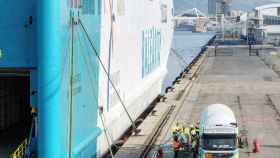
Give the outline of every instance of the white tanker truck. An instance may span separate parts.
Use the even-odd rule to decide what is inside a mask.
[[[239,158],[239,151],[237,142],[238,134],[238,128],[236,119],[233,112],[230,108],[225,105],[221,104],[214,104],[207,107],[201,114],[199,128],[199,147],[198,152],[199,158]]]

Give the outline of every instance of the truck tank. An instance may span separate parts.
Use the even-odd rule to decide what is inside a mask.
[[[201,129],[205,129],[207,127],[219,125],[228,126],[232,126],[233,124],[237,124],[237,122],[235,116],[233,112],[228,106],[221,104],[213,104],[211,105],[210,105],[205,109],[203,111],[200,118],[200,125]]]
[[[233,112],[230,108],[225,105],[221,104],[214,104],[209,106],[202,112],[200,121],[199,142],[199,158],[210,157],[216,157],[235,158],[239,158],[239,150],[237,146],[238,130],[237,122],[235,116]]]

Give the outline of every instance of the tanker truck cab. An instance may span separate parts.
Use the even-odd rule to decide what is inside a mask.
[[[238,134],[238,128],[236,119],[232,110],[225,105],[219,104],[214,104],[207,107],[202,113],[200,118],[199,133],[200,137],[199,138],[199,158],[239,158],[239,151],[237,142]]]

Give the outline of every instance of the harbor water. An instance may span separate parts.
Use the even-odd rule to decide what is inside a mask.
[[[171,52],[169,55],[167,66],[168,72],[165,78],[164,84],[163,87],[169,87],[173,84],[172,83],[179,75],[193,60],[201,51],[201,50],[208,42],[210,40],[214,37],[214,33],[213,32],[201,33],[194,33],[190,31],[183,31],[179,30],[181,31],[175,31],[174,34],[172,43]]]

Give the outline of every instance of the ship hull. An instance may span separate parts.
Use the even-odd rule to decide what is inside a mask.
[[[65,0],[41,0],[21,4],[25,6],[2,28],[6,28],[12,24],[16,24],[3,35],[13,35],[2,42],[3,47],[0,51],[1,67],[7,69],[11,68],[25,70],[30,78],[30,89],[26,93],[26,99],[30,101],[31,106],[38,109],[38,148],[38,156],[42,158],[91,157],[101,157],[108,151],[109,147],[104,131],[106,127],[109,137],[109,144],[115,143],[131,125],[130,116],[133,122],[141,115],[154,99],[163,93],[166,87],[172,86],[172,82],[196,55],[191,55],[187,62],[178,61],[170,51],[174,28],[172,19],[173,9],[172,0],[144,0],[140,1],[122,0],[114,0],[72,1],[77,3],[73,4]],[[185,41],[181,44],[193,50],[184,53],[194,52],[198,53],[202,43],[194,43],[192,36],[186,35],[191,38],[180,38],[172,42]],[[104,124],[100,119],[104,115]],[[21,33],[15,34],[19,28]],[[102,106],[103,113],[99,110]],[[125,113],[124,107],[129,113]],[[13,7],[12,2],[8,5]],[[26,39],[30,39],[25,44]]]
[[[157,1],[126,1],[122,4],[113,3],[111,11],[108,3],[104,3],[104,8],[109,12],[105,12],[102,22],[103,27],[101,41],[101,56],[107,70],[110,74],[112,82],[108,81],[108,76],[104,71],[100,69],[99,87],[100,87],[99,96],[99,105],[103,107],[104,113],[105,127],[107,128],[111,143],[120,138],[131,125],[131,121],[129,117],[134,121],[141,115],[154,99],[162,93],[163,89],[163,80],[166,75],[167,71],[166,65],[170,51],[173,34],[173,27],[172,16],[173,4],[171,0]],[[99,156],[105,153],[108,149],[108,143],[105,138],[105,134],[103,131],[98,139],[98,149]],[[104,129],[103,123],[99,119],[99,127]],[[124,105],[127,110],[130,116],[124,111]],[[115,18],[111,19],[112,13]],[[118,93],[122,97],[118,98]],[[121,105],[121,100],[125,104]],[[115,86],[117,91],[112,87]]]
[[[39,49],[39,115],[39,157],[100,157],[108,151],[109,145],[118,139],[131,125],[131,121],[135,121],[139,116],[162,91],[163,79],[167,71],[166,67],[173,34],[173,24],[172,20],[173,4],[171,0],[137,1],[120,0],[116,2],[112,0],[98,1],[78,1],[72,5],[63,0],[59,2],[52,0],[39,3]],[[105,128],[110,141],[105,140]],[[100,120],[104,116],[104,123]],[[99,110],[103,108],[103,113]]]

